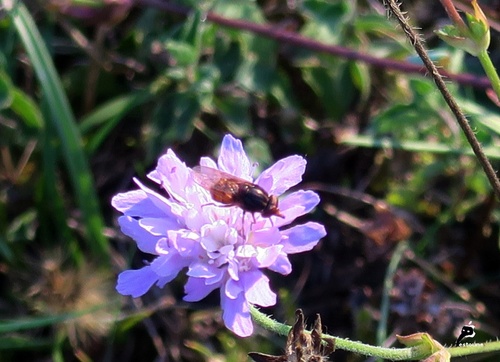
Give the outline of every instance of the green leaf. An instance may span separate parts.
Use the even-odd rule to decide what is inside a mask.
[[[236,136],[242,137],[251,131],[251,120],[249,112],[250,100],[246,97],[241,97],[224,95],[223,97],[219,97],[215,99],[215,105],[230,132]]]
[[[244,51],[242,62],[236,75],[236,81],[245,89],[250,92],[254,92],[268,94],[272,85],[275,80],[277,58],[277,44],[273,41],[257,37],[253,37],[247,40],[246,44],[247,48]]]
[[[197,63],[198,59],[198,51],[195,47],[190,44],[183,41],[177,41],[171,39],[166,42],[165,47],[175,61],[176,66],[184,66],[191,65]]]
[[[301,3],[302,11],[306,18],[306,22],[301,30],[301,34],[312,39],[329,44],[337,44],[342,37],[342,31],[345,27],[346,23],[351,19],[352,9],[352,5],[345,1],[340,1],[332,2],[321,0],[306,0]]]
[[[229,39],[221,37],[217,37],[215,44],[214,56],[213,63],[218,67],[221,78],[221,82],[231,82],[234,78],[237,70],[242,60],[241,46],[239,42],[230,41]]]
[[[368,99],[370,93],[371,87],[371,79],[370,75],[369,68],[365,63],[357,62],[351,62],[349,66],[350,74],[351,74],[351,78],[356,88],[359,90],[361,98],[365,101]]]
[[[25,125],[31,128],[36,129],[42,129],[44,126],[44,120],[42,114],[40,110],[34,101],[27,95],[19,89],[14,89],[12,92],[12,102],[11,107],[12,111],[20,117],[24,121]]]
[[[312,67],[303,69],[303,73],[304,79],[314,91],[328,115],[335,120],[340,119],[349,108],[355,93],[352,82],[349,76],[348,68],[348,63],[344,62],[336,62],[337,65],[328,69],[323,67]]]
[[[476,102],[470,100],[462,97],[457,97],[457,101],[463,109],[463,110],[467,117],[497,134],[500,135],[500,115],[496,112],[494,112],[486,107],[482,106]]]
[[[280,72],[273,77],[275,78],[270,90],[270,94],[281,108],[285,109],[288,112],[292,111],[298,113],[298,102],[295,98],[293,88],[290,80],[284,72]]]
[[[220,78],[220,74],[219,69],[211,64],[206,64],[198,67],[195,73],[195,81],[190,86],[188,91],[196,95],[201,106],[203,110],[208,111],[212,111],[213,107],[213,100],[215,91],[219,83]]]
[[[154,158],[164,150],[173,141],[179,142],[187,141],[191,136],[194,126],[194,122],[198,116],[201,108],[198,98],[190,92],[184,92],[180,93],[172,93],[163,98],[155,110],[151,122],[151,128],[147,134],[148,140],[148,156],[150,159]]]
[[[265,23],[265,17],[263,16],[262,11],[255,1],[244,1],[236,2],[232,0],[217,0],[212,11],[224,17],[229,18],[238,19],[242,19],[256,23]]]

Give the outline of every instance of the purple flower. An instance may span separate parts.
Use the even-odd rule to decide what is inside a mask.
[[[195,181],[192,170],[177,158],[170,148],[159,160],[156,170],[147,176],[163,187],[170,197],[164,196],[149,189],[134,179],[140,189],[116,195],[111,204],[124,215],[118,219],[122,231],[136,241],[140,250],[157,256],[153,261],[141,269],[123,271],[118,278],[117,289],[119,293],[136,297],[142,296],[154,285],[161,287],[176,277],[181,270],[186,269],[188,278],[185,288],[185,301],[199,301],[215,289],[219,289],[225,325],[240,337],[252,335],[253,329],[249,308],[251,304],[267,307],[276,304],[276,295],[269,286],[269,280],[261,270],[266,268],[284,275],[289,274],[292,269],[287,255],[311,250],[326,233],[323,226],[314,222],[283,228],[300,216],[311,211],[319,202],[319,196],[311,191],[296,191],[283,196],[279,201],[279,209],[285,218],[273,216],[267,219],[258,213],[254,214],[256,221],[239,207],[229,207],[214,202],[209,192]],[[223,140],[217,163],[205,157],[200,160],[200,165],[220,170],[258,185],[271,195],[279,196],[300,182],[306,166],[305,158],[295,155],[282,159],[266,170],[253,182],[251,164],[240,141],[227,134]]]

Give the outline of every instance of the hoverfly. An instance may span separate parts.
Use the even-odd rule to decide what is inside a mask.
[[[225,172],[210,167],[202,166],[194,166],[193,171],[194,181],[210,192],[212,199],[227,206],[235,206],[240,207],[243,211],[252,213],[255,223],[255,218],[254,213],[259,213],[264,217],[278,216],[284,218],[278,207],[278,198],[274,195],[270,195],[263,189],[259,186],[250,182]]]

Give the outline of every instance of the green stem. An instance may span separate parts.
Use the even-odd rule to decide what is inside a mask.
[[[335,341],[335,348],[357,353],[366,356],[376,357],[394,361],[401,360],[420,360],[429,357],[429,351],[426,355],[418,346],[410,348],[387,348],[369,345],[361,342],[353,341],[343,338],[332,336],[328,334],[323,334],[323,338],[333,338]],[[456,357],[500,351],[500,341],[483,343],[477,343],[450,348],[446,348],[452,357]],[[291,327],[287,325],[278,322],[261,312],[256,307],[252,306],[250,310],[253,320],[267,330],[285,336],[287,335]],[[403,246],[401,249],[404,250]]]
[[[419,351],[419,348],[387,348],[369,345],[363,343],[329,335],[327,334],[323,334],[324,338],[335,338],[335,348],[353,352],[367,356],[378,357],[390,360],[418,360],[427,357]],[[276,321],[261,312],[256,308],[252,306],[251,311],[252,317],[256,323],[260,324],[264,328],[281,335],[286,336],[291,327]]]
[[[458,347],[451,348],[447,349],[450,353],[451,357],[455,357],[464,356],[482,353],[492,352],[496,352],[500,351],[500,341],[493,341],[495,342],[479,343],[474,343],[468,344]]]
[[[487,51],[488,50],[484,50],[478,54],[478,58],[480,61],[482,66],[486,73],[487,77],[488,77],[497,96],[500,100],[500,79],[496,70]]]

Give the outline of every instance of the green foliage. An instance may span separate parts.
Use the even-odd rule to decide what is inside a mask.
[[[58,297],[52,288],[62,280],[66,268],[75,272],[75,286],[87,286],[99,296],[117,295],[111,286],[105,294],[77,272],[87,270],[87,277],[102,273],[91,266],[97,264],[108,273],[117,273],[130,264],[139,268],[147,257],[137,252],[134,244],[120,235],[110,203],[112,195],[133,188],[132,176],[144,180],[166,148],[172,148],[193,167],[201,156],[218,154],[214,149],[226,132],[242,138],[258,173],[279,158],[293,154],[304,154],[309,161],[305,179],[324,188],[342,186],[376,196],[377,200],[410,213],[425,225],[412,245],[419,256],[430,257],[438,250],[447,255],[457,255],[447,249],[455,234],[444,232],[484,214],[484,222],[459,236],[486,234],[497,241],[500,213],[491,196],[491,188],[468,144],[430,78],[373,66],[369,62],[328,54],[245,30],[220,24],[207,17],[208,12],[229,19],[251,22],[279,32],[291,31],[316,42],[383,59],[420,64],[400,28],[376,6],[354,1],[230,1],[178,1],[193,8],[186,17],[142,3],[131,10],[116,2],[116,8],[108,8],[105,2],[92,1],[92,9],[105,11],[92,19],[82,20],[61,8],[3,0],[4,17],[0,21],[0,269],[8,283],[1,291],[3,321],[0,325],[0,350],[9,352],[5,360],[65,358],[81,351],[80,359],[110,360],[120,357],[118,350],[147,346],[148,355],[170,354],[164,359],[242,361],[248,351],[279,352],[284,345],[280,338],[257,331],[256,336],[243,342],[222,329],[218,312],[196,317],[204,320],[200,327],[182,302],[182,291],[174,287],[155,290],[131,309],[125,305],[107,316],[111,326],[101,334],[95,331],[95,349],[78,332],[89,327],[70,323],[94,310],[88,305],[70,304],[69,311],[36,295],[43,287]],[[372,275],[362,277],[363,270],[349,268],[378,259],[390,260],[391,244],[370,253],[371,244],[327,211],[333,206],[356,212],[359,206],[340,202],[329,192],[321,192],[322,202],[315,215],[330,232],[320,252],[313,252],[314,261],[297,259],[297,275],[273,278],[284,312],[273,312],[292,323],[293,310],[305,302],[311,315],[327,305],[328,292],[344,298],[330,315],[353,309],[352,315],[335,317],[333,321],[355,320],[354,332],[342,324],[338,331],[366,336],[378,321],[371,311],[379,307],[374,299],[352,307],[355,291],[379,296],[382,289]],[[454,97],[464,110],[486,152],[499,168],[500,112],[481,90],[450,83]],[[439,44],[431,52],[434,60],[451,72],[471,72],[474,66],[464,52]],[[474,281],[488,291],[499,270],[486,263],[482,274],[474,274]],[[469,278],[483,262],[477,254],[473,264],[449,271],[448,277]],[[370,286],[348,279],[347,273],[369,281]],[[114,356],[82,356],[102,350]],[[459,244],[456,248],[468,252],[474,247]],[[52,253],[61,253],[60,263],[55,262]],[[481,248],[491,240],[485,236]],[[48,278],[55,283],[39,284]]]

